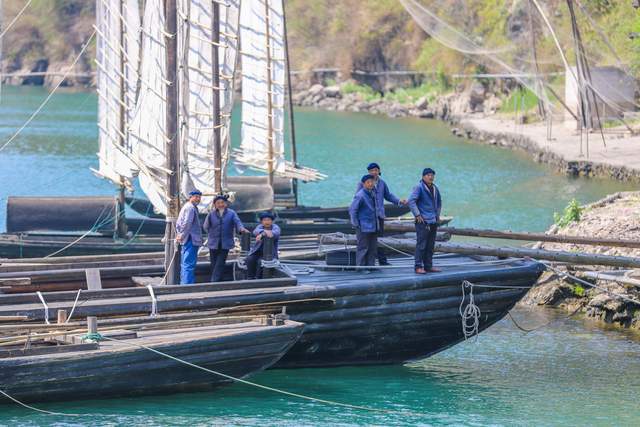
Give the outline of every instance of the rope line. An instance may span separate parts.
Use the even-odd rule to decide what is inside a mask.
[[[33,120],[47,104],[52,97],[66,79],[90,44],[96,33],[95,29],[85,43],[80,52],[65,72],[63,76],[46,98],[21,127],[0,147],[0,152],[6,148]]]
[[[7,398],[17,404],[25,408],[32,410],[36,412],[47,414],[47,415],[64,416],[76,417],[83,416],[82,414],[66,413],[57,412],[40,409],[29,405],[13,397],[4,391],[5,390],[0,389],[0,393]]]
[[[1,34],[0,32],[0,39],[2,39],[5,35],[12,27],[15,23],[22,15],[28,7],[32,2],[32,0],[28,0],[22,8],[18,13],[2,32]]]

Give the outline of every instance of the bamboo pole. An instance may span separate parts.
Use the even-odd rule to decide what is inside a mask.
[[[640,241],[636,240],[622,239],[616,239],[589,237],[560,235],[550,235],[542,233],[517,232],[507,231],[501,231],[486,229],[478,229],[447,227],[440,227],[439,231],[447,232],[453,235],[476,237],[515,240],[533,241],[589,245],[634,248],[640,248]]]
[[[297,169],[299,166],[297,158],[297,153],[295,127],[294,115],[293,94],[291,78],[290,58],[289,51],[287,31],[286,8],[284,0],[282,5],[283,21],[283,25],[284,47],[287,82],[289,117],[289,128],[290,132],[289,136],[291,145],[291,153],[293,166]],[[294,195],[294,206],[299,206],[298,182],[298,178],[293,178],[292,182]]]
[[[220,80],[219,57],[220,29],[220,6],[217,1],[213,1],[212,4],[213,11],[212,16],[212,42],[211,46],[212,64],[212,92],[213,113],[214,163],[214,187],[217,194],[222,193],[222,154],[220,104]]]
[[[267,89],[266,91],[267,99],[268,141],[268,181],[273,190],[274,184],[274,153],[273,110],[272,85],[272,72],[271,49],[270,22],[270,11],[269,0],[263,0],[265,5],[265,17],[266,53],[267,65],[266,69],[267,77]]]
[[[165,259],[164,263],[166,274],[166,284],[171,285],[176,283],[179,269],[178,260],[178,253],[175,243],[175,227],[180,208],[179,189],[179,182],[178,117],[177,58],[177,7],[176,0],[164,0],[165,16],[166,74],[165,78],[167,82],[166,91],[167,100],[166,107],[166,127],[167,137],[165,145],[166,163],[166,168],[172,172],[167,175],[167,190],[169,202],[165,230]]]
[[[125,25],[124,20],[127,12],[125,11],[124,0],[120,0],[119,3],[119,48],[118,52],[119,62],[119,82],[120,86],[119,97],[119,116],[118,120],[119,134],[118,143],[123,149],[126,145],[125,137],[127,125],[127,113],[125,107],[126,103],[126,85],[128,84],[125,78],[127,57],[124,52],[126,40],[125,35]],[[122,238],[126,237],[128,229],[126,224],[125,211],[126,196],[125,193],[125,178],[119,175],[120,181],[118,189],[116,216],[116,237]]]
[[[509,247],[500,247],[470,244],[459,244],[436,242],[435,247],[436,252],[454,253],[468,255],[480,255],[506,258],[510,257],[517,258],[530,258],[538,260],[545,260],[572,264],[597,265],[632,268],[640,268],[640,258],[634,257],[612,256],[596,254],[578,253],[562,251],[551,251],[536,249]],[[354,245],[356,240],[354,235],[339,237],[326,234],[322,240],[326,243],[343,244]],[[397,239],[397,242],[388,245],[403,251],[415,251],[415,240],[409,239]]]

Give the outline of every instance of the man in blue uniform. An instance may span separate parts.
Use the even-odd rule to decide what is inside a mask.
[[[373,162],[367,166],[368,173],[374,177],[374,185],[373,190],[376,198],[377,208],[378,232],[378,236],[382,236],[384,232],[385,212],[384,204],[385,200],[397,206],[401,206],[406,204],[406,200],[401,200],[392,193],[391,192],[386,182],[381,177],[381,171],[380,167],[377,163]],[[384,249],[378,246],[377,251],[377,256],[379,265],[389,265]],[[359,182],[356,191],[359,191],[363,186],[362,182]]]
[[[433,267],[433,256],[437,232],[437,228],[440,217],[442,202],[439,190],[434,183],[435,177],[435,171],[430,168],[425,168],[422,173],[422,179],[414,188],[408,201],[411,211],[415,217],[415,224],[417,237],[415,256],[415,272],[418,274],[425,274],[428,272],[436,272],[441,271]]]
[[[361,178],[362,187],[355,195],[349,209],[350,219],[352,224],[356,230],[357,245],[356,254],[356,262],[358,266],[374,266],[376,257],[377,247],[377,239],[379,228],[377,201],[374,191],[375,177],[368,173]]]
[[[198,190],[194,190],[189,193],[189,201],[185,203],[180,212],[176,224],[176,241],[182,245],[181,258],[180,284],[191,284],[195,283],[195,269],[197,261],[197,255],[199,248],[202,244],[202,230],[197,207],[201,200],[202,193]]]
[[[211,269],[212,270],[211,279],[212,282],[218,282],[223,280],[223,274],[229,250],[233,248],[235,243],[234,238],[235,233],[247,233],[250,231],[245,228],[240,219],[235,211],[229,208],[227,202],[228,196],[220,194],[215,197],[213,203],[213,210],[206,217],[204,223],[204,230],[208,233],[207,245],[209,249]]]
[[[263,243],[265,238],[273,238],[273,257],[274,259],[278,258],[278,243],[281,231],[278,225],[273,223],[275,216],[269,212],[264,212],[259,215],[260,224],[254,229],[253,233],[256,239],[254,245],[249,252],[246,259],[247,271],[247,279],[251,280],[258,278],[262,278],[262,269],[258,268],[263,256]]]

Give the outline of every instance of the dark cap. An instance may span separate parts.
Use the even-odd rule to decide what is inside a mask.
[[[202,196],[202,192],[200,190],[196,189],[195,189],[189,192],[189,194],[190,198],[191,196],[195,196],[197,195]]]
[[[422,172],[422,176],[424,176],[428,174],[432,174],[434,175],[437,173],[431,168],[424,168]]]
[[[374,180],[375,178],[374,176],[370,174],[365,174],[367,175],[362,176],[361,181],[363,183],[370,179]]]
[[[376,168],[380,170],[381,169],[379,165],[377,163],[373,162],[367,166],[367,170],[371,170]]]
[[[275,220],[275,216],[273,213],[269,212],[261,212],[259,215],[259,220],[261,221],[266,218],[270,218],[273,220]]]

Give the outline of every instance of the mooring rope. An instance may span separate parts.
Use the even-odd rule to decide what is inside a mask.
[[[8,399],[21,406],[28,409],[32,410],[36,412],[43,413],[48,415],[63,416],[76,417],[83,416],[82,414],[66,413],[57,412],[44,410],[27,404],[15,398],[4,391],[4,390],[0,389],[0,393]]]
[[[105,340],[116,342],[133,347],[144,349],[177,362],[230,380],[236,382],[261,389],[305,400],[352,409],[362,410],[372,412],[402,415],[413,415],[428,416],[426,414],[409,411],[400,411],[396,410],[375,408],[366,406],[348,404],[344,403],[300,394],[260,384],[236,377],[195,364],[163,352],[147,346],[123,340],[119,340],[112,337],[104,336],[102,338]]]

